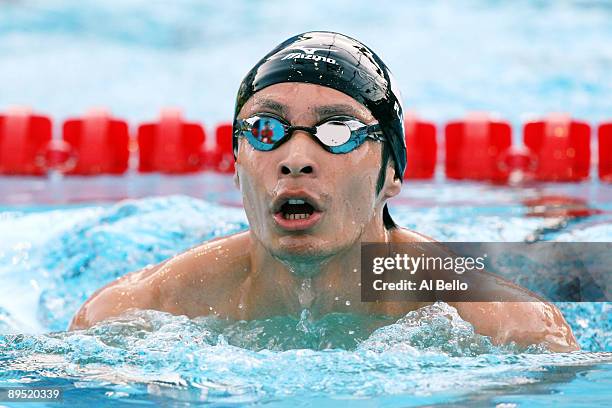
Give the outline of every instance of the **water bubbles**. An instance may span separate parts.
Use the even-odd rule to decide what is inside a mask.
[[[311,313],[308,309],[304,309],[301,313],[299,322],[296,326],[297,330],[298,330],[304,333],[310,333],[313,329],[311,319]]]
[[[314,291],[312,289],[312,282],[311,278],[307,278],[302,281],[301,286],[298,292],[298,300],[302,308],[306,308],[310,307],[315,297]]]
[[[131,395],[129,393],[118,391],[107,391],[106,393],[105,391],[105,396],[112,398],[118,398],[116,399],[128,397]]]
[[[33,279],[29,279],[31,280],[29,281],[32,288],[37,291],[40,291],[40,286],[37,280]]]
[[[514,387],[535,382],[546,384],[546,372],[540,367],[561,367],[563,371],[576,365],[587,375],[585,364],[598,365],[599,374],[607,375],[606,364],[612,357],[603,353],[519,354],[511,347],[495,347],[485,341],[447,304],[435,304],[410,313],[395,323],[393,319],[344,313],[315,316],[305,308],[298,316],[277,316],[263,320],[235,321],[208,316],[194,319],[155,311],[135,311],[85,331],[29,336],[0,335],[0,345],[20,358],[6,360],[6,379],[37,378],[47,374],[52,361],[54,377],[81,381],[104,381],[102,392],[118,391],[140,396],[142,384],[162,384],[168,395],[181,395],[189,401],[200,401],[199,391],[206,389],[218,401],[260,401],[262,388],[266,390],[265,397],[281,400],[289,394],[293,398],[343,397],[350,392],[363,392],[364,397],[386,396],[390,392],[406,394],[406,404],[411,405],[411,395],[418,395],[418,403],[423,404],[423,388],[438,398],[452,387],[476,392],[506,385]],[[372,335],[367,327],[380,327]],[[364,375],[371,375],[365,388]]]

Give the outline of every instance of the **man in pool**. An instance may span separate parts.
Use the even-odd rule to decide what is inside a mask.
[[[388,68],[368,47],[344,35],[327,32],[309,32],[290,38],[266,55],[246,76],[239,89],[236,105],[234,126],[235,182],[241,192],[250,230],[206,242],[154,267],[134,272],[120,278],[95,292],[73,318],[70,329],[83,329],[132,309],[152,309],[193,317],[212,314],[233,319],[256,319],[279,315],[298,314],[307,307],[315,317],[334,312],[371,313],[400,316],[427,304],[422,302],[360,302],[360,247],[362,242],[403,243],[432,241],[423,235],[397,226],[388,212],[386,201],[400,192],[406,157],[400,97]],[[570,328],[556,307],[538,300],[519,288],[512,287],[534,301],[526,302],[451,302],[465,320],[473,324],[477,332],[489,336],[498,344],[513,341],[523,345],[542,343],[557,351],[577,350],[577,344]],[[265,141],[257,137],[267,121],[272,132],[284,132]]]

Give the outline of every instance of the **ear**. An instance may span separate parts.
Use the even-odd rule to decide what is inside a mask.
[[[239,191],[240,189],[240,182],[238,173],[238,169],[239,168],[235,167],[234,175],[233,176],[233,180],[234,184]]]
[[[396,174],[395,168],[392,166],[388,166],[386,170],[386,175],[384,184],[381,193],[382,196],[385,200],[394,197],[400,193],[402,184],[400,178]]]

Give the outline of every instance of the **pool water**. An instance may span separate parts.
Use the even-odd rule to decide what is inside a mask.
[[[274,406],[299,405],[412,406],[446,404],[493,405],[497,404],[583,406],[607,405],[612,384],[612,303],[558,303],[581,345],[581,352],[552,354],[539,347],[493,346],[488,338],[479,335],[449,306],[441,302],[399,318],[335,313],[315,321],[305,309],[300,316],[281,316],[259,321],[230,321],[209,317],[191,319],[155,311],[134,312],[84,331],[64,332],[76,309],[95,289],[125,273],[157,263],[202,241],[246,229],[246,219],[230,177],[207,174],[185,177],[133,176],[113,180],[116,185],[148,196],[158,184],[181,194],[103,202],[97,189],[91,203],[83,203],[85,186],[109,183],[109,178],[63,180],[40,194],[53,194],[53,189],[62,188],[61,201],[41,207],[13,205],[0,211],[0,334],[0,385],[56,386],[63,389],[66,404],[98,403],[108,407],[127,403],[240,405],[255,403]],[[407,184],[390,209],[399,224],[447,241],[522,241],[535,234],[540,240],[611,241],[612,186],[598,183],[543,185],[519,188],[437,181]],[[586,218],[553,223],[549,218],[527,217],[523,200],[545,195],[563,195],[581,199],[604,213]],[[187,196],[201,184],[209,185],[208,192],[198,197]],[[33,191],[35,180],[21,179],[20,184],[24,190]]]

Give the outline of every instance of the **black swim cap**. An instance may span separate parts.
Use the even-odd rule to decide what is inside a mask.
[[[397,176],[402,180],[406,164],[406,150],[401,99],[396,83],[389,70],[379,57],[369,48],[360,42],[342,34],[331,32],[314,31],[296,35],[283,42],[266,55],[250,70],[241,83],[237,97],[234,118],[235,120],[242,107],[253,94],[273,84],[292,82],[312,83],[332,88],[344,93],[356,100],[368,108],[381,127],[393,157]],[[394,226],[385,204],[384,214],[386,227]],[[234,128],[233,139],[234,157],[237,153],[238,142]]]

